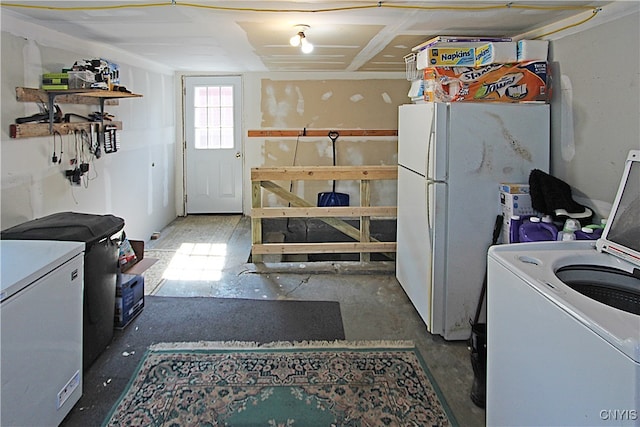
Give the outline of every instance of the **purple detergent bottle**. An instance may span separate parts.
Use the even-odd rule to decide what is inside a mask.
[[[514,215],[510,217],[509,228],[509,243],[520,243],[519,234],[519,230],[523,220],[519,215]]]
[[[534,216],[524,221],[519,230],[519,240],[521,243],[525,242],[548,241],[553,241],[557,240],[558,232],[557,228],[552,223],[542,222],[540,218]]]
[[[602,235],[603,228],[597,228],[583,227],[575,232],[576,238],[578,240],[598,240]]]

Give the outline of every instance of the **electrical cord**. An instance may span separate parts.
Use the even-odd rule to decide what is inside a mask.
[[[58,130],[54,130],[52,134],[53,142],[53,148],[52,159],[51,159],[53,164],[61,164],[62,160],[62,156],[63,152],[62,151],[62,147],[63,143],[62,136]],[[57,157],[55,148],[56,138],[55,140],[56,135],[58,135],[60,143],[60,156],[59,158]]]
[[[82,181],[85,188],[89,187],[89,181],[96,179],[98,176],[95,166],[95,160],[97,157],[92,149],[91,139],[89,133],[85,129],[81,129],[80,133],[82,142],[82,146],[80,160],[80,166]],[[88,176],[93,171],[93,177]],[[87,148],[89,153],[86,152]]]
[[[508,3],[497,5],[458,6],[450,5],[423,6],[407,4],[393,4],[380,1],[367,5],[334,7],[314,9],[261,8],[251,7],[239,7],[219,6],[184,2],[170,1],[172,2],[139,4],[132,3],[126,4],[95,6],[86,6],[74,7],[33,5],[13,3],[3,3],[1,6],[58,11],[87,11],[161,7],[187,7],[223,11],[248,12],[275,13],[320,13],[382,8],[388,8],[418,10],[424,10],[477,11],[503,9],[559,10],[596,10],[600,8],[587,5],[576,5],[548,6]]]
[[[204,9],[219,11],[273,13],[310,13],[315,14],[331,12],[344,12],[367,9],[383,8],[430,11],[477,12],[505,9],[564,11],[565,10],[590,10],[594,13],[587,18],[580,21],[535,37],[536,40],[583,24],[592,19],[598,13],[602,11],[602,7],[597,7],[586,5],[547,6],[531,4],[517,4],[512,2],[496,5],[475,5],[471,6],[441,5],[425,6],[406,4],[391,4],[380,1],[366,5],[311,9],[288,9],[241,7],[230,7],[209,5],[194,3],[179,3],[175,0],[166,3],[128,4],[74,7],[50,6],[10,3],[1,3],[1,7],[33,9],[56,11],[91,11],[121,9],[148,8],[157,7],[184,7]]]

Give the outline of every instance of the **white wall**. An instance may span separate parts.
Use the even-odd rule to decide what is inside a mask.
[[[580,32],[552,41],[550,47],[550,58],[554,72],[554,87],[552,107],[552,135],[551,174],[563,180],[573,187],[574,200],[592,206],[602,216],[607,216],[617,190],[628,151],[632,149],[640,149],[640,15],[637,11],[625,14],[619,18]],[[602,13],[606,13],[609,9],[605,7]]]
[[[175,84],[172,72],[101,45],[89,45],[81,40],[73,39],[2,14],[1,77],[1,162],[0,225],[2,229],[56,212],[71,211],[98,214],[112,214],[125,219],[125,230],[130,238],[148,240],[152,233],[161,229],[176,217],[176,182],[175,173],[176,143]],[[74,150],[73,136],[64,136],[63,163],[58,165],[51,162],[54,146],[52,136],[14,139],[9,137],[9,126],[18,117],[30,115],[38,111],[36,103],[18,102],[15,97],[15,86],[38,87],[42,72],[60,72],[62,67],[71,66],[76,60],[96,57],[106,58],[120,65],[121,83],[134,93],[143,94],[142,98],[122,99],[117,106],[106,106],[105,110],[123,122],[123,130],[117,133],[122,147],[118,152],[104,155],[91,163],[88,178],[79,186],[72,185],[64,175]],[[98,110],[98,106],[60,104],[63,113],[70,112],[85,115]],[[60,157],[60,142],[56,137],[55,145],[56,153]]]
[[[298,82],[303,81],[314,87],[326,84],[332,88],[332,82],[342,85],[351,81],[372,81],[371,87],[376,87],[377,92],[388,92],[388,101],[375,101],[387,105],[398,105],[409,101],[407,95],[410,84],[406,81],[405,73],[379,72],[308,72],[303,73],[281,72],[277,73],[246,73],[242,75],[243,97],[242,128],[243,142],[243,212],[250,216],[251,206],[251,191],[250,170],[255,167],[274,166],[291,166],[291,158],[274,159],[268,148],[279,141],[293,152],[292,146],[297,144],[317,147],[322,153],[322,158],[311,156],[304,158],[304,150],[300,150],[297,165],[326,165],[332,162],[327,156],[331,151],[328,137],[316,138],[300,138],[297,143],[295,138],[260,138],[247,136],[248,130],[273,129],[273,127],[264,125],[266,121],[262,97],[264,92],[263,81]],[[397,129],[397,115],[395,106],[389,116],[371,123],[371,119],[362,118],[365,114],[376,115],[357,102],[344,101],[343,122],[328,124],[321,110],[314,118],[323,124],[305,123],[293,106],[287,115],[285,124],[277,128],[296,129],[301,130],[305,125],[309,129],[326,129],[335,126],[336,130],[345,129]],[[350,154],[349,158],[342,157],[343,164],[379,164],[392,165],[397,164],[397,137],[344,137],[340,136],[338,150]],[[379,205],[396,205],[396,188],[395,181],[380,181],[373,186],[372,200]],[[345,181],[337,184],[337,191],[345,191],[351,194],[354,204],[358,204],[359,188],[350,182]],[[309,185],[304,191],[303,184],[295,184],[294,193],[314,203],[309,194],[316,194]],[[199,72],[180,73],[179,77],[206,74]],[[318,102],[320,100],[303,98],[303,104]],[[334,94],[348,99],[353,93]],[[178,188],[177,200],[182,200],[182,189]],[[179,176],[183,161],[178,159]],[[329,186],[319,191],[331,191]],[[401,89],[397,89],[396,81],[400,83]],[[305,110],[312,110],[311,106],[306,105]],[[180,123],[179,133],[183,132]],[[385,84],[394,87],[388,89]],[[182,110],[182,101],[180,97],[180,106]],[[268,196],[266,205],[270,205]],[[183,210],[179,209],[179,214],[183,214]]]

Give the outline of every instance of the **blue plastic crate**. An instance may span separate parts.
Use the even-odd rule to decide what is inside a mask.
[[[144,308],[144,277],[140,275],[120,274],[116,286],[115,311],[114,316],[115,328],[122,329],[128,325]]]

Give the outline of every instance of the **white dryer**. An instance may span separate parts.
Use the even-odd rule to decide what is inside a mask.
[[[493,246],[488,253],[487,342],[487,381],[486,418],[488,426],[566,426],[625,425],[640,426],[640,151],[630,151],[609,221],[600,241],[543,242]]]

